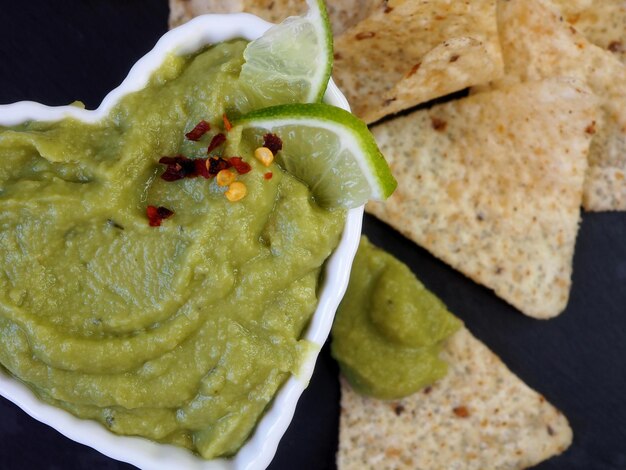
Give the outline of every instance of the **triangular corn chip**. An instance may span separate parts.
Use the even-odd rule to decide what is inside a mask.
[[[350,102],[354,113],[370,124],[385,116],[450,93],[497,78],[502,74],[502,61],[498,42],[495,13],[495,0],[477,0],[470,2],[450,0],[391,1],[384,10],[379,9],[335,39],[335,60],[333,77]]]
[[[586,83],[599,99],[600,111],[597,121],[590,130],[595,132],[589,155],[589,167],[585,185],[583,204],[586,210],[598,211],[607,210],[626,210],[626,67],[611,53],[592,44],[566,22],[553,4],[543,0],[498,0],[498,25],[505,65],[505,76],[488,87],[480,88],[496,88],[517,82],[560,76],[574,77]]]
[[[526,314],[538,318],[548,318],[559,314],[566,307],[571,284],[572,261],[580,214],[580,205],[590,139],[590,127],[596,119],[595,97],[582,85],[563,80],[551,80],[520,84],[505,90],[482,93],[390,120],[371,129],[398,182],[398,189],[385,203],[368,203],[367,210],[472,279],[494,290],[496,294]]]
[[[566,21],[572,25],[592,43],[613,53],[626,66],[626,3],[622,0],[554,0],[554,3],[558,6]]]
[[[390,402],[361,396],[354,392],[345,380],[341,379],[341,409],[339,446],[337,460],[338,470],[359,470],[380,469],[433,470],[462,469],[466,470],[501,469],[511,470],[527,468],[564,451],[571,444],[572,432],[565,417],[539,394],[528,387],[503,364],[499,358],[464,328],[449,339],[441,356],[450,364],[448,374],[440,381],[418,393],[398,401]]]
[[[254,14],[270,22],[277,23],[290,16],[303,15],[307,9],[305,0],[170,0],[170,17],[169,21],[170,27],[175,27],[199,15],[209,13],[233,13],[246,12]],[[327,0],[327,5],[329,17],[334,34],[339,34],[367,16],[376,9],[385,9],[384,0]]]

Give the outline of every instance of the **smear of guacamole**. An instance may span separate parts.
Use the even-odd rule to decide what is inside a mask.
[[[188,447],[206,458],[233,454],[246,440],[279,387],[299,367],[307,345],[299,339],[316,305],[320,268],[339,241],[346,211],[320,209],[306,186],[273,164],[273,179],[263,178],[268,170],[251,156],[256,143],[230,139],[224,154],[241,156],[253,169],[237,178],[248,187],[247,197],[235,203],[229,202],[215,182],[201,177],[165,182],[159,177],[165,168],[157,163],[162,156],[205,157],[210,135],[195,143],[184,137],[201,120],[209,121],[214,133],[223,129],[222,113],[234,111],[240,94],[236,83],[246,42],[238,40],[217,45],[191,57],[171,56],[152,78],[148,87],[124,98],[101,123],[87,124],[70,119],[55,123],[32,122],[0,130],[0,364],[43,399],[84,418],[96,419],[115,433],[140,436]],[[146,205],[163,206],[175,212],[159,227],[149,227]]]
[[[424,287],[407,266],[372,244],[363,236],[352,269],[349,286],[337,314],[332,330],[331,353],[339,363],[342,372],[356,390],[360,393],[382,399],[397,399],[411,394],[443,377],[447,371],[447,364],[439,358],[442,342],[461,327],[461,322],[448,311],[442,301]]]

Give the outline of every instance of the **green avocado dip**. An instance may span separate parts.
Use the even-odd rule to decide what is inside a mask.
[[[424,287],[407,266],[389,254],[371,244],[366,238],[362,237],[352,268],[349,286],[337,314],[332,330],[331,352],[340,365],[341,371],[355,389],[360,393],[382,399],[397,399],[411,394],[443,377],[447,371],[447,364],[438,357],[443,341],[460,328],[461,322],[449,312],[441,301]]]
[[[345,210],[326,210],[317,205],[306,186],[273,163],[268,169],[252,156],[255,145],[232,138],[219,152],[242,157],[252,170],[236,177],[247,186],[247,196],[236,202],[229,201],[215,179],[198,177],[164,182],[161,156],[207,157],[207,144],[217,132],[225,132],[222,114],[236,112],[237,82],[245,41],[237,40],[216,45],[190,57],[170,56],[144,89],[127,96],[100,123],[88,124],[69,119],[53,123],[32,122],[0,130],[0,364],[44,400],[83,418],[95,419],[115,433],[141,436],[186,447],[206,458],[232,455],[244,443],[279,387],[298,369],[313,345],[300,339],[316,305],[321,266],[338,243],[345,220]],[[175,213],[158,227],[149,225],[145,209],[150,205],[166,207]],[[201,120],[209,121],[212,131],[196,142],[184,137]]]

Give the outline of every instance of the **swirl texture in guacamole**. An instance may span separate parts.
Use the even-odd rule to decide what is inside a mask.
[[[342,372],[355,390],[362,394],[388,400],[401,398],[410,395],[441,378],[447,373],[447,365],[439,356],[444,341],[462,326],[461,321],[449,312],[443,303],[418,280],[407,265],[371,243],[363,235],[352,268],[349,285],[338,311],[332,330],[331,353],[339,363]]]
[[[223,154],[241,156],[253,170],[237,177],[249,189],[245,198],[233,204],[214,181],[198,177],[168,183],[159,177],[164,168],[156,162],[163,156],[206,157],[207,138],[194,143],[184,137],[201,120],[209,121],[213,129],[222,129],[222,114],[236,112],[237,79],[246,42],[238,40],[215,45],[192,57],[171,56],[143,90],[127,96],[98,124],[86,124],[70,119],[54,123],[30,122],[0,132],[0,364],[44,400],[82,417],[97,420],[115,433],[141,436],[186,447],[206,458],[233,454],[243,444],[280,385],[298,369],[308,345],[299,339],[314,309],[320,269],[340,238],[346,212],[319,208],[305,185],[273,164],[271,180],[263,176],[268,170],[251,156],[256,143],[229,139]],[[148,226],[146,205],[165,206],[175,212],[159,227]]]

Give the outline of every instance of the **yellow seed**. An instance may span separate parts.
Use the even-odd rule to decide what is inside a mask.
[[[229,201],[233,202],[238,201],[244,198],[247,193],[247,189],[244,183],[238,181],[234,181],[229,185],[228,189],[225,193],[225,195]]]
[[[219,171],[217,175],[216,176],[216,181],[219,186],[227,186],[234,182],[236,178],[236,175],[231,171],[227,169],[222,169],[224,170]]]
[[[274,157],[272,152],[269,148],[265,147],[260,147],[255,150],[254,154],[255,158],[259,160],[264,166],[269,167],[273,161]]]

